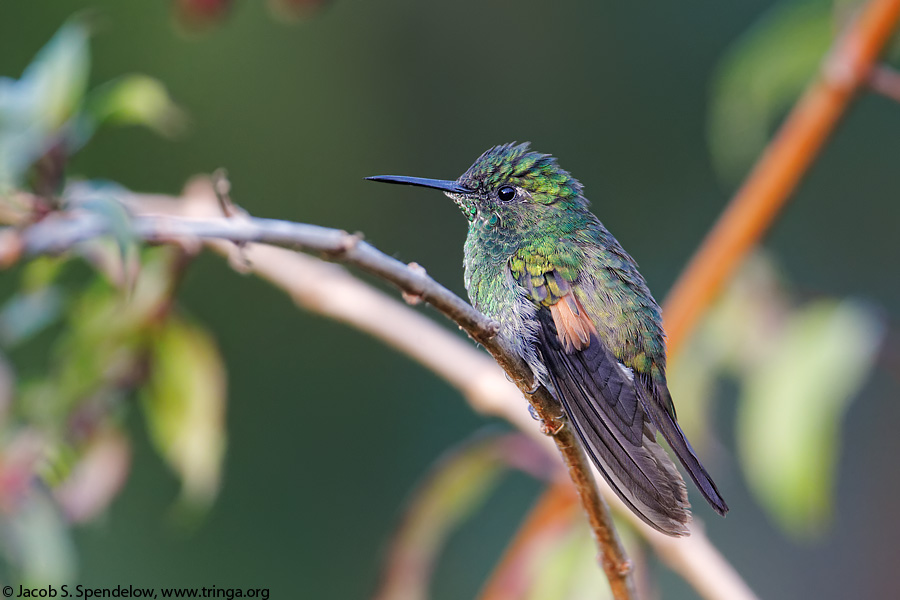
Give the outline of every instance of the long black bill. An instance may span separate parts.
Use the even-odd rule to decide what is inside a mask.
[[[364,179],[375,181],[397,184],[416,186],[436,189],[450,193],[464,195],[473,195],[474,191],[461,185],[455,181],[402,176],[371,176]]]

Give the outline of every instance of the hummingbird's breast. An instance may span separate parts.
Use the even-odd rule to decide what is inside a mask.
[[[523,289],[515,280],[509,268],[509,260],[519,249],[523,238],[508,232],[487,232],[471,227],[465,246],[465,284],[471,303],[480,311],[500,324],[500,334],[530,366],[540,381],[546,381],[546,369],[537,357],[534,344],[538,324],[535,305],[526,296]]]

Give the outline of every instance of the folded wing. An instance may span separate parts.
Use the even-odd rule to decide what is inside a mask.
[[[643,410],[643,402],[628,370],[622,366],[600,339],[595,328],[574,295],[568,295],[549,307],[541,307],[538,311],[540,326],[538,330],[537,349],[548,371],[556,397],[562,404],[574,429],[597,468],[619,497],[650,526],[669,535],[686,535],[690,515],[685,483],[670,458],[655,439],[656,429]]]

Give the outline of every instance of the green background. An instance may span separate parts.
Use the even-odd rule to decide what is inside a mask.
[[[177,194],[189,176],[224,166],[230,174],[235,200],[253,214],[358,230],[386,253],[424,265],[435,278],[463,294],[461,260],[466,224],[452,204],[437,193],[365,183],[364,175],[391,173],[453,179],[490,145],[518,139],[554,156],[584,183],[595,211],[640,264],[653,292],[661,299],[732,193],[712,172],[705,131],[712,75],[727,46],[770,6],[770,2],[603,2],[338,0],[310,20],[288,25],[272,18],[262,2],[237,2],[229,18],[206,34],[185,36],[174,24],[167,2],[3,0],[0,4],[0,74],[15,77],[67,17],[83,7],[98,7],[101,25],[93,42],[92,83],[137,71],[159,78],[191,117],[188,134],[172,142],[140,129],[106,129],[74,160],[73,173],[121,182],[134,190]],[[191,268],[180,299],[191,314],[215,333],[229,368],[229,445],[222,493],[205,519],[192,529],[178,528],[168,517],[178,484],[149,446],[136,410],[132,425],[138,439],[131,478],[106,517],[77,531],[82,583],[90,585],[269,587],[273,598],[364,598],[375,588],[381,556],[413,485],[442,452],[487,423],[469,410],[457,393],[424,369],[355,331],[296,310],[287,297],[254,278],[237,276],[217,257],[205,256]],[[717,430],[724,450],[706,461],[733,510],[724,521],[697,503],[709,535],[762,598],[900,597],[897,498],[900,494],[896,338],[892,325],[900,315],[897,142],[900,138],[900,106],[870,95],[858,101],[767,240],[801,295],[859,296],[883,307],[891,329],[879,367],[845,419],[834,525],[821,539],[804,544],[787,541],[749,496],[734,457],[733,397],[718,396]],[[523,476],[511,476],[480,514],[454,538],[436,573],[434,599],[472,598],[540,488]],[[659,566],[665,598],[694,597],[689,587]]]

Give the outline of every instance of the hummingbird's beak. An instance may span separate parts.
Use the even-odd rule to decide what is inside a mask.
[[[402,176],[371,176],[364,179],[375,181],[431,188],[454,194],[469,196],[473,195],[475,191],[465,187],[454,181]]]

